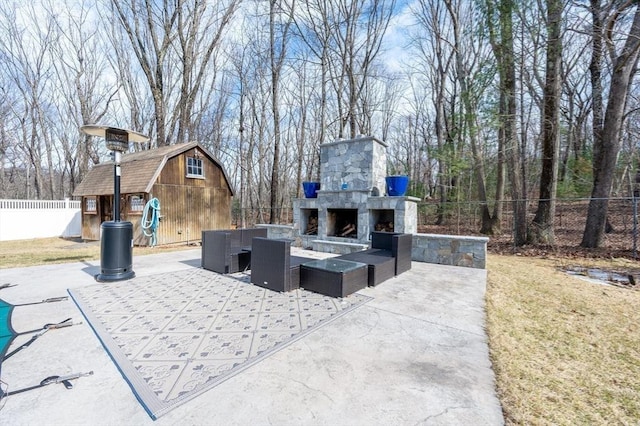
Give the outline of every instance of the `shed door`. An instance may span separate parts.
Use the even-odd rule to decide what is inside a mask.
[[[160,200],[162,221],[160,223],[158,235],[158,244],[165,244],[201,240],[201,230],[224,229],[229,227],[229,196],[224,190],[206,187],[202,188],[171,185],[156,185],[152,195]]]
[[[200,239],[202,230],[211,229],[206,226],[207,222],[206,218],[214,214],[209,205],[209,197],[210,188],[188,187],[186,196],[190,207],[187,211],[187,221],[192,231],[192,235],[194,235],[196,239]]]
[[[113,220],[113,207],[112,203],[113,199],[113,196],[100,196],[99,204],[100,208],[100,223]]]

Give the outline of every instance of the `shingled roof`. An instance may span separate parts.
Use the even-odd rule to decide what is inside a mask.
[[[212,155],[197,142],[186,143],[173,145],[122,155],[121,164],[120,193],[124,194],[139,193],[149,193],[151,189],[167,160],[195,147],[204,153],[216,164],[220,167],[228,184],[229,182],[223,167]],[[113,179],[114,169],[114,161],[108,161],[94,166],[74,191],[73,196],[112,195],[114,191],[114,183]],[[233,190],[229,185],[229,189],[233,197]]]

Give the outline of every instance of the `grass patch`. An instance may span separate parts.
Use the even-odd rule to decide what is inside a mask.
[[[539,259],[510,256],[490,255],[488,259],[487,320],[490,349],[499,394],[507,424],[637,424],[640,417],[640,296],[640,291],[593,284],[559,271],[565,260]],[[606,262],[606,267],[611,267],[613,262]],[[581,263],[572,258],[571,264]]]
[[[79,239],[49,238],[0,242],[0,269],[6,268],[21,267],[74,262],[95,261],[100,259],[100,241],[83,242]],[[179,245],[158,247],[133,247],[133,256],[152,254],[160,252],[193,249],[195,246]]]

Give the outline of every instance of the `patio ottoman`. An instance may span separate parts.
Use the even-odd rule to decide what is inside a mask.
[[[300,287],[315,292],[332,297],[345,297],[367,286],[368,274],[367,265],[363,263],[331,258],[305,262],[300,267]]]
[[[396,259],[393,257],[365,252],[354,252],[337,257],[340,259],[364,263],[368,265],[368,286],[373,287],[395,276],[396,264]]]

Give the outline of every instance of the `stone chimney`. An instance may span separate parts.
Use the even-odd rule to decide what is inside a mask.
[[[387,167],[387,157],[386,152],[387,144],[371,136],[360,136],[354,139],[340,140],[320,145],[320,168],[321,190],[333,191],[344,190],[366,191],[381,195],[385,193],[385,179]]]

